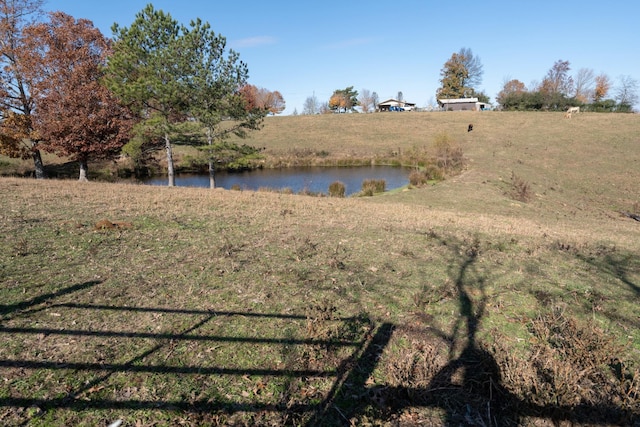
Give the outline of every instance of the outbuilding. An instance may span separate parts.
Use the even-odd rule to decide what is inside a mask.
[[[458,99],[438,99],[438,103],[441,108],[446,111],[479,111],[484,110],[489,108],[489,103],[479,102],[478,98],[460,98]]]
[[[394,99],[390,99],[377,104],[377,110],[382,112],[387,111],[411,111],[415,109],[416,103],[410,103],[405,101],[401,101]]]

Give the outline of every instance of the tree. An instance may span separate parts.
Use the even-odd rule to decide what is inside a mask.
[[[358,97],[358,101],[364,113],[368,113],[375,110],[375,105],[373,99],[372,93],[367,89],[362,89]]]
[[[272,114],[279,114],[285,109],[286,104],[280,92],[276,91],[272,92],[264,88],[259,88],[253,85],[248,84],[240,89],[248,103],[250,108],[261,108],[266,110]]]
[[[279,91],[268,92],[267,99],[265,105],[270,114],[279,114],[283,112],[286,107],[286,103],[282,95]]]
[[[347,106],[348,100],[343,93],[333,93],[329,100],[329,108],[338,112],[347,111]]]
[[[603,100],[607,95],[611,87],[611,82],[609,77],[606,74],[602,73],[595,77],[595,86],[593,98],[593,102],[599,102]]]
[[[50,22],[30,25],[24,29],[24,48],[29,58],[24,60],[25,68],[24,75],[31,88],[37,107],[33,115],[34,121],[33,126],[40,138],[43,149],[79,162],[80,168],[79,181],[87,181],[88,162],[89,158],[104,158],[118,154],[128,138],[132,123],[132,116],[128,110],[120,106],[116,99],[102,83],[103,69],[109,49],[108,41],[90,21],[82,19],[78,20],[61,12],[50,13]]]
[[[188,97],[186,106],[189,117],[195,119],[205,132],[204,144],[196,137],[193,143],[200,146],[208,153],[209,165],[210,187],[215,189],[215,164],[221,152],[238,152],[240,148],[233,144],[224,144],[223,140],[229,135],[234,134],[240,137],[245,137],[247,131],[259,129],[267,112],[278,113],[284,109],[284,101],[279,92],[273,92],[247,84],[248,66],[240,60],[238,53],[231,49],[226,52],[226,38],[214,32],[208,23],[198,19],[191,22],[188,28],[183,27],[178,42],[183,45],[183,49],[189,56],[183,71],[183,77],[188,84],[186,88]]]
[[[342,90],[335,90],[329,101],[329,108],[334,111],[340,112],[352,110],[359,105],[358,98],[358,92],[353,90],[353,85]]]
[[[466,81],[464,83],[465,86],[468,86],[475,90],[479,87],[482,82],[482,77],[484,72],[482,64],[480,58],[474,55],[471,49],[462,47],[458,53],[458,55],[462,58],[462,62],[467,71],[468,76]]]
[[[204,148],[208,154],[208,163],[210,182],[210,188],[215,188],[215,162],[222,157],[221,152],[225,152],[226,159],[233,157],[229,153],[239,153],[239,147],[235,144],[224,144],[226,137],[233,134],[245,139],[248,130],[259,130],[263,119],[269,111],[269,107],[257,105],[249,101],[245,94],[229,85],[226,92],[219,82],[214,82],[211,86],[201,86],[202,90],[195,90],[199,95],[191,110],[192,116],[204,127],[206,138],[206,144]],[[233,80],[233,73],[229,79]]]
[[[578,70],[575,76],[575,87],[574,96],[580,103],[585,104],[594,98],[594,89],[595,75],[593,69],[582,68]]]
[[[15,158],[20,158],[25,159],[29,158],[31,151],[30,144],[26,141],[36,140],[35,133],[31,121],[31,116],[8,110],[2,114],[3,118],[0,124],[0,154]]]
[[[618,103],[618,110],[620,111],[629,112],[633,110],[633,106],[638,102],[638,82],[630,76],[626,75],[619,76],[619,82],[616,88],[616,92],[615,99]]]
[[[31,156],[34,162],[35,176],[39,179],[45,178],[45,171],[38,143],[37,135],[33,132],[31,115],[35,107],[30,88],[24,80],[23,72],[24,68],[22,61],[27,57],[22,46],[22,30],[34,19],[40,14],[44,0],[0,0],[0,117],[2,121],[0,128],[0,150],[4,153],[12,156],[25,158]]]
[[[372,101],[374,111],[378,110],[377,109],[378,104],[380,103],[378,94],[374,91],[371,95],[371,103]]]
[[[547,74],[541,83],[540,91],[546,94],[569,96],[573,91],[574,82],[572,77],[568,74],[570,70],[570,65],[569,61],[557,60]]]
[[[462,98],[472,92],[472,88],[466,85],[469,75],[469,73],[464,63],[465,58],[457,53],[453,53],[450,59],[446,62],[441,70],[441,87],[436,90],[436,98],[441,99]]]
[[[504,107],[505,105],[509,103],[509,100],[514,98],[514,94],[515,95],[521,94],[527,92],[526,86],[520,81],[516,79],[511,79],[504,82],[503,87],[496,97],[497,102]]]
[[[302,114],[305,115],[311,115],[318,114],[320,111],[320,107],[319,102],[315,94],[313,96],[307,97],[303,105],[303,109]]]
[[[108,86],[124,104],[130,106],[142,121],[136,129],[137,133],[150,139],[153,146],[157,148],[164,147],[167,160],[168,186],[175,186],[175,174],[171,134],[175,129],[174,125],[185,120],[188,114],[190,98],[192,94],[190,83],[194,80],[192,60],[195,53],[194,46],[189,45],[188,29],[178,23],[169,15],[149,4],[141,12],[137,13],[131,27],[120,27],[116,23],[112,28],[114,35],[113,53],[108,60],[106,75],[106,81]]]
[[[321,102],[319,105],[319,113],[322,114],[327,114],[331,112],[332,111],[329,106],[328,102]]]
[[[478,98],[478,101],[484,103],[490,103],[490,99],[488,95],[483,91],[475,91],[474,89],[473,93],[474,97]]]
[[[537,91],[542,99],[542,109],[557,110],[564,110],[568,106],[576,105],[576,99],[570,98],[574,91],[574,85],[573,78],[569,75],[570,65],[568,61],[557,60],[547,73]]]
[[[464,98],[468,97],[481,96],[488,101],[488,97],[484,94],[476,91],[477,86],[482,82],[483,68],[479,57],[476,57],[469,48],[461,48],[458,53],[453,53],[450,59],[445,63],[441,73],[441,86],[436,92],[436,98]]]

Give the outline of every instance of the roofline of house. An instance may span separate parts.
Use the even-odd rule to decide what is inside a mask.
[[[383,105],[389,103],[393,103],[393,102],[406,105],[415,105],[417,104],[405,101],[399,101],[395,99],[389,99],[387,100],[386,100],[377,104],[378,105]]]
[[[460,98],[456,99],[438,99],[438,103],[444,104],[467,103],[474,103],[479,102],[478,98]]]

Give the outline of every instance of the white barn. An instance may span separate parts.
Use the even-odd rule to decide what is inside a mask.
[[[458,99],[438,99],[438,103],[440,107],[446,111],[480,111],[489,108],[489,103],[479,102],[478,98],[460,98]]]

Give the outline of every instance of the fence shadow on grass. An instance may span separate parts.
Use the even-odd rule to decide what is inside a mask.
[[[267,412],[296,414],[302,419],[321,419],[345,380],[352,377],[352,368],[364,366],[360,359],[370,358],[371,345],[385,345],[379,338],[389,336],[390,325],[383,325],[375,333],[372,326],[355,340],[304,338],[273,338],[254,336],[225,336],[204,334],[199,330],[213,319],[223,316],[232,322],[235,316],[265,320],[288,320],[304,322],[308,316],[291,314],[177,309],[92,304],[65,302],[54,303],[55,298],[62,297],[98,284],[98,282],[86,282],[22,302],[3,307],[3,313],[21,314],[19,326],[5,323],[0,326],[0,337],[33,336],[54,338],[57,342],[90,338],[98,340],[120,339],[125,340],[154,340],[152,345],[141,345],[138,353],[124,362],[116,363],[100,360],[75,362],[72,356],[52,360],[51,356],[32,358],[0,358],[0,371],[21,371],[21,381],[28,381],[31,374],[46,372],[84,373],[90,379],[68,391],[65,395],[54,397],[35,397],[24,391],[20,393],[10,389],[7,380],[0,398],[0,416],[3,408],[11,408],[23,413],[26,408],[36,408],[43,413],[62,408],[75,411],[98,410],[150,410],[206,414],[246,412],[257,413]],[[110,377],[118,373],[161,375],[235,376],[239,378],[252,376],[298,378],[329,378],[334,384],[324,401],[311,400],[293,405],[280,401],[269,403],[245,403],[224,398],[195,400],[171,399],[108,399],[92,396],[91,391],[108,386]],[[289,366],[281,369],[250,367],[237,367],[184,365],[152,364],[148,358],[169,345],[181,341],[189,341],[210,345],[218,343],[237,343],[250,345],[285,346],[318,346],[328,348],[353,348],[351,355],[343,359],[335,369],[298,369]],[[193,321],[179,323],[190,325],[176,333],[81,329],[68,324],[63,327],[46,327],[46,321],[31,322],[30,317],[44,310],[55,310],[59,315],[65,309],[86,311],[86,316],[91,316],[98,311],[110,311],[135,317],[136,313],[171,314],[184,318],[195,317]],[[356,318],[339,318],[339,322],[351,322]]]
[[[388,421],[410,407],[433,408],[444,414],[441,422],[445,425],[519,425],[525,416],[550,420],[556,424],[564,422],[616,425],[628,425],[637,411],[607,404],[585,403],[569,407],[558,405],[542,405],[521,399],[504,386],[501,369],[493,355],[477,342],[477,332],[484,317],[488,299],[484,291],[487,278],[477,267],[478,249],[472,245],[466,249],[454,248],[457,253],[465,253],[451,263],[449,275],[455,286],[459,315],[449,333],[426,325],[425,333],[435,334],[449,344],[448,362],[441,366],[426,386],[411,387],[403,385],[387,387],[372,385],[369,381],[394,333],[395,325],[389,322],[372,325],[358,338],[349,340],[329,340],[306,338],[207,335],[197,332],[213,319],[224,316],[232,322],[235,316],[277,321],[284,320],[305,321],[307,316],[295,314],[197,310],[54,302],[58,298],[94,286],[100,282],[86,282],[19,303],[2,306],[4,314],[25,310],[22,316],[36,313],[37,304],[46,304],[47,308],[95,311],[106,310],[129,315],[148,313],[180,315],[184,318],[195,317],[194,321],[180,322],[189,325],[177,332],[165,333],[58,328],[39,326],[0,326],[0,337],[21,334],[63,337],[93,337],[99,339],[150,339],[156,341],[122,363],[111,363],[102,361],[74,362],[68,360],[0,359],[0,370],[17,369],[26,372],[40,370],[50,371],[89,372],[94,377],[62,396],[47,398],[13,394],[5,389],[0,398],[0,408],[38,408],[45,412],[63,407],[75,411],[96,410],[113,410],[130,411],[143,410],[181,412],[205,417],[221,413],[228,415],[241,412],[257,414],[264,413],[295,415],[308,426],[333,425],[349,425],[373,414],[381,420]],[[311,378],[329,378],[332,385],[320,401],[311,399],[294,403],[275,400],[270,403],[234,401],[233,397],[210,399],[111,399],[87,396],[86,391],[109,385],[109,379],[116,373],[133,373],[155,375],[245,376],[282,377],[304,380]],[[176,366],[149,363],[148,358],[172,343],[181,342],[258,344],[277,347],[315,345],[351,349],[350,354],[342,359],[335,369],[297,369],[293,367],[273,368],[206,366]],[[386,396],[384,408],[377,405],[376,397],[382,393]],[[624,273],[614,270],[617,276],[634,286]],[[354,318],[339,318],[340,322],[351,322]],[[450,247],[456,242],[447,242]]]
[[[46,303],[60,297],[87,289],[102,283],[102,281],[88,281],[83,283],[77,284],[51,292],[37,296],[28,300],[10,304],[0,304],[0,316],[9,315],[17,311],[22,311],[41,304]]]

